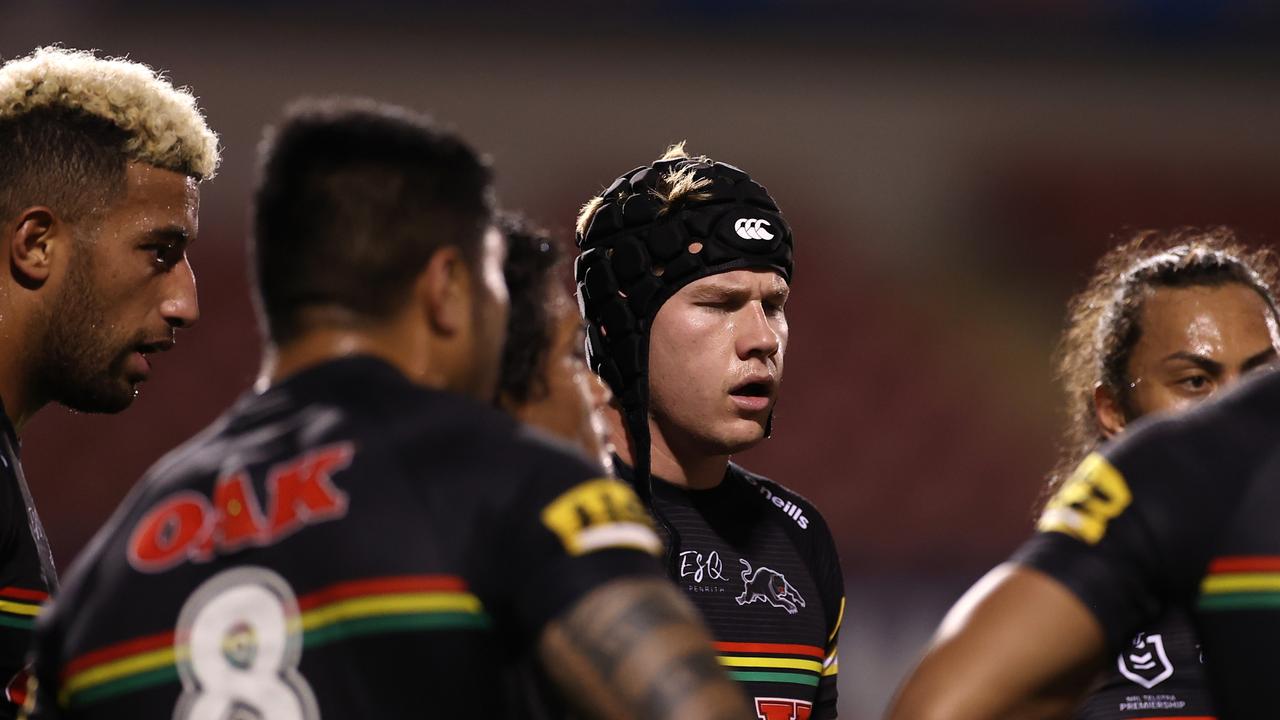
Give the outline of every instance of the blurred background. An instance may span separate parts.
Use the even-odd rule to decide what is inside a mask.
[[[120,416],[87,417],[52,408],[38,415],[23,438],[27,472],[60,565],[65,568],[149,464],[212,420],[255,377],[259,341],[244,275],[248,196],[260,132],[290,98],[308,94],[357,93],[429,111],[493,157],[502,201],[568,237],[577,207],[621,172],[650,161],[673,141],[746,169],[776,196],[796,231],[797,255],[786,380],[772,439],[738,461],[804,493],[822,509],[839,542],[850,602],[842,638],[842,716],[874,718],[956,595],[1026,536],[1044,472],[1054,464],[1062,405],[1052,379],[1052,353],[1068,296],[1081,287],[1093,262],[1123,228],[1227,223],[1262,243],[1280,234],[1280,45],[1280,9],[1259,0],[818,1],[565,2],[532,9],[488,3],[332,2],[269,0],[212,3],[0,1],[0,58],[54,42],[140,59],[194,89],[226,148],[222,172],[204,188],[200,240],[192,249],[204,319],[165,357],[134,407]]]

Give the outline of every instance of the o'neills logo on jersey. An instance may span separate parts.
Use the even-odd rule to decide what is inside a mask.
[[[343,517],[347,510],[347,495],[333,484],[332,475],[348,466],[355,452],[349,442],[318,449],[296,459],[272,467],[266,476],[267,503],[260,503],[248,475],[242,470],[217,479],[211,498],[192,489],[175,492],[157,503],[136,525],[129,539],[128,559],[132,567],[142,573],[159,573],[184,561],[207,562],[217,553],[227,553],[251,545],[263,546],[273,544],[305,526]]]
[[[804,515],[802,510],[798,505],[775,494],[767,488],[757,483],[753,480],[749,480],[752,484],[756,486],[763,496],[792,519],[802,529],[807,529],[809,524],[809,519]]]

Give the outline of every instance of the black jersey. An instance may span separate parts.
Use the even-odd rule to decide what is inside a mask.
[[[758,717],[767,720],[798,720],[836,717],[839,630],[844,608],[844,583],[833,539],[821,515],[807,500],[774,482],[730,463],[722,483],[709,490],[689,490],[653,477],[651,502],[656,516],[672,530],[668,545],[668,573],[699,609],[713,633],[720,662],[753,699]],[[626,480],[635,481],[631,469],[615,458],[615,465]],[[648,488],[641,488],[641,496],[649,496]]]
[[[1141,423],[1117,444],[1089,457],[1050,504],[1040,523],[1040,532],[1014,558],[1051,575],[1076,593],[1099,620],[1113,649],[1119,652],[1133,633],[1171,607],[1191,612],[1204,650],[1206,671],[1220,718],[1274,718],[1280,711],[1276,682],[1277,653],[1280,648],[1280,439],[1280,373],[1271,373],[1244,384],[1222,398],[1180,416]]]
[[[1174,607],[1155,623],[1148,625],[1125,645],[1107,669],[1099,686],[1082,705],[1076,715],[1076,720],[1134,720],[1147,718],[1201,720],[1215,716],[1203,665],[1203,656],[1192,620],[1185,609]]]
[[[30,645],[31,633],[40,604],[46,600],[56,580],[41,526],[23,483],[18,453],[19,441],[2,404],[0,404],[0,521],[0,648],[0,689],[5,690],[0,702],[0,719],[16,717],[26,689],[25,659]]]
[[[246,396],[207,430],[157,463],[73,567],[57,601],[38,623],[36,642],[37,717],[114,718],[303,718],[504,717],[517,712],[502,680],[508,669],[525,663],[544,625],[597,585],[625,576],[660,577],[660,543],[640,502],[628,485],[600,477],[600,469],[495,411],[462,397],[418,387],[382,361],[358,356],[306,370],[262,394]]]

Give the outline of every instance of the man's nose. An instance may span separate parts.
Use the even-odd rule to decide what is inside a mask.
[[[195,324],[200,317],[195,277],[189,262],[184,258],[181,264],[170,271],[165,295],[159,311],[169,325],[176,328],[188,328]]]
[[[771,357],[777,354],[782,343],[777,331],[770,322],[761,302],[747,303],[743,310],[745,316],[741,321],[737,343],[737,352],[740,358],[745,359],[754,356]]]

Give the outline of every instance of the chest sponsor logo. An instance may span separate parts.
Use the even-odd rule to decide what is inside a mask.
[[[728,580],[723,573],[723,563],[717,550],[704,555],[701,551],[689,550],[680,552],[680,576],[681,580],[690,579],[696,583],[712,580]]]
[[[798,591],[789,583],[783,574],[764,566],[754,568],[744,559],[738,560],[745,568],[740,574],[744,587],[743,591],[736,599],[737,604],[745,606],[760,601],[766,602],[774,607],[781,608],[791,615],[798,613],[798,607],[806,607],[805,601]]]
[[[1147,635],[1139,634],[1133,642],[1133,649],[1121,654],[1118,660],[1118,670],[1126,678],[1147,689],[1151,689],[1173,675],[1174,669],[1164,648],[1162,635],[1158,634]]]
[[[755,699],[756,716],[760,720],[808,720],[812,711],[812,704],[807,701],[783,698],[776,698],[760,697]]]
[[[228,553],[247,546],[265,546],[274,544],[303,527],[346,516],[348,502],[347,495],[332,483],[332,475],[350,465],[355,450],[349,442],[320,449],[272,467],[267,474],[265,506],[260,501],[248,474],[242,469],[217,479],[211,498],[193,490],[178,491],[157,502],[134,527],[128,545],[128,559],[131,566],[142,573],[160,573],[185,561],[208,562],[218,553]]]

